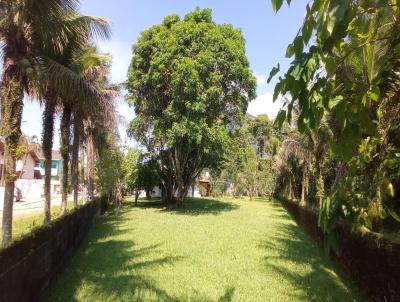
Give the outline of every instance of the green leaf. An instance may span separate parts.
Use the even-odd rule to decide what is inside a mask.
[[[389,182],[386,187],[386,192],[388,196],[393,197],[395,196],[395,190],[393,184]]]
[[[281,81],[277,83],[274,89],[273,100],[274,101],[276,100],[278,96],[281,92],[281,90],[283,83],[284,80],[281,80]]]
[[[323,58],[324,62],[324,65],[326,70],[328,74],[332,74],[336,72],[336,70],[337,66],[335,61],[334,60],[331,56],[327,56]]]
[[[304,133],[304,132],[306,129],[306,125],[304,116],[302,116],[300,115],[297,121],[297,126],[300,133]]]
[[[280,71],[280,64],[278,63],[277,67],[273,67],[267,80],[267,83],[270,83],[271,79]]]
[[[303,50],[303,45],[304,47],[303,40],[303,39],[301,35],[300,35],[296,37],[293,43],[293,46],[296,57],[298,57],[302,54]]]
[[[371,90],[368,91],[368,95],[371,100],[376,101],[378,100],[380,95],[380,91],[378,86],[373,87]]]
[[[312,15],[309,17],[312,19],[308,19],[304,24],[302,28],[302,34],[304,42],[304,44],[307,44],[309,41],[311,37],[313,30],[313,22]]]
[[[272,7],[275,12],[277,12],[281,7],[283,3],[283,0],[274,0],[270,1],[272,2]]]
[[[334,98],[329,100],[328,105],[329,110],[331,110],[335,107],[343,100],[343,96],[337,96]]]
[[[281,128],[286,118],[286,111],[282,109],[281,109],[278,114],[274,122],[274,124],[278,126],[280,128]]]
[[[386,211],[398,222],[400,222],[400,216],[394,211],[395,210],[389,209]]]
[[[317,0],[313,1],[311,9],[312,14],[313,13],[319,11],[324,1],[320,0]]]
[[[285,58],[289,58],[293,56],[294,52],[293,44],[289,44],[287,48],[285,56],[287,57]]]

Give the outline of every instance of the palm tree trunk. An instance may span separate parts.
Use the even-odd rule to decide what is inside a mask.
[[[82,193],[81,197],[82,195],[83,204],[85,204],[87,200],[86,201],[87,183],[87,169],[85,169],[86,158],[85,153],[86,153],[85,148],[87,148],[81,145],[80,152],[81,153],[80,158],[81,161],[80,166],[81,170],[80,174],[82,178],[81,180],[83,184]]]
[[[93,128],[92,130],[89,124],[89,131],[87,141],[87,184],[88,196],[89,200],[92,200],[94,196],[93,180],[94,176],[94,149],[93,132]]]
[[[4,138],[4,150],[5,186],[3,210],[2,225],[2,245],[5,246],[9,244],[12,238],[12,225],[13,207],[14,189],[16,177],[16,152],[21,133],[21,125],[23,106],[23,91],[18,79],[13,71],[13,66],[7,66],[6,64],[3,76],[3,89],[2,93],[3,101],[2,112],[3,110],[2,123],[2,134]]]
[[[322,174],[322,170],[320,162],[321,157],[317,157],[316,162],[317,162],[316,167],[317,181],[316,186],[317,190],[318,204],[319,209],[321,210],[324,196],[324,179]]]
[[[74,127],[72,151],[71,168],[71,177],[73,188],[74,193],[73,196],[73,204],[75,208],[77,207],[78,203],[78,197],[79,175],[79,146],[80,142],[79,131],[79,126],[78,117],[74,115]]]
[[[307,186],[308,179],[307,178],[307,173],[306,168],[303,168],[302,186],[301,191],[301,195],[300,206],[304,207],[306,204],[305,198]]]
[[[42,146],[44,158],[44,168],[45,172],[44,189],[45,200],[44,215],[44,222],[45,224],[50,222],[51,216],[50,210],[51,208],[51,175],[52,157],[52,153],[54,130],[55,102],[47,100],[45,106],[43,117],[43,127]]]
[[[323,177],[320,171],[318,174],[317,184],[317,188],[318,206],[321,211],[324,195],[324,182]]]
[[[69,167],[69,156],[70,134],[71,107],[68,105],[64,105],[62,117],[60,126],[61,130],[61,146],[60,151],[62,159],[63,164],[61,186],[61,214],[65,214],[67,210],[68,185]]]

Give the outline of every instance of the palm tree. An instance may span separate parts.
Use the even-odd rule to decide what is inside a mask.
[[[308,190],[309,174],[311,172],[312,158],[312,150],[308,140],[306,136],[299,136],[298,133],[294,133],[283,141],[282,144],[284,152],[283,154],[284,160],[283,162],[288,162],[291,157],[298,159],[302,164],[302,182],[301,193],[300,206],[305,206],[306,204],[305,196]]]
[[[94,19],[87,27],[82,28],[82,31],[86,31],[88,34],[69,43],[60,57],[56,58],[59,67],[60,67],[69,74],[68,80],[78,85],[79,89],[73,93],[68,90],[58,90],[58,94],[51,94],[47,102],[53,104],[57,99],[62,115],[60,127],[61,141],[60,151],[63,163],[63,167],[61,179],[61,213],[65,215],[67,208],[67,201],[69,169],[69,151],[71,131],[71,120],[73,107],[78,103],[94,106],[103,96],[103,92],[99,90],[90,78],[84,73],[90,71],[90,64],[95,64],[90,61],[82,62],[82,57],[84,57],[88,47],[87,45],[90,31],[99,27],[98,31],[105,31],[103,36],[107,36],[108,27],[105,27],[103,23]],[[50,182],[51,178],[50,173],[45,175],[45,188],[46,204],[50,204]],[[44,124],[43,139],[47,139],[52,141],[53,137],[50,125]],[[45,222],[48,222],[50,215],[49,210],[51,206],[46,206]],[[51,148],[46,152],[51,155]],[[51,157],[47,161],[51,164]],[[51,122],[54,123],[54,111],[53,118]],[[46,145],[47,149],[51,146]],[[50,168],[50,164],[46,165]]]
[[[21,123],[24,93],[32,94],[36,92],[38,97],[43,96],[42,91],[34,89],[38,83],[42,84],[44,78],[51,82],[55,90],[65,85],[64,80],[69,74],[58,68],[56,63],[50,58],[54,55],[60,54],[65,46],[72,37],[78,37],[82,35],[82,27],[86,26],[91,23],[92,18],[78,15],[76,10],[79,0],[2,0],[0,4],[0,13],[2,17],[0,25],[0,40],[2,44],[3,58],[2,93],[2,133],[5,143],[5,190],[3,214],[2,242],[5,246],[10,242],[12,235],[12,224],[13,194],[16,176],[15,169],[17,144],[21,135]],[[104,33],[95,29],[96,35]],[[104,20],[99,20],[105,25]]]
[[[115,129],[116,114],[115,110],[114,99],[119,93],[119,87],[114,85],[110,85],[109,80],[111,61],[110,55],[101,53],[92,45],[87,45],[83,50],[76,58],[74,69],[86,80],[97,89],[100,96],[91,102],[79,100],[72,103],[74,137],[72,148],[72,159],[71,164],[72,180],[74,191],[74,205],[77,204],[79,177],[78,157],[80,145],[86,142],[86,154],[87,164],[86,175],[89,199],[93,198],[93,189],[94,162],[96,143],[96,134],[100,132],[95,130],[99,124],[110,129]],[[102,145],[98,142],[97,147]]]
[[[73,140],[72,144],[71,165],[71,182],[73,190],[73,206],[76,208],[78,205],[78,200],[79,178],[79,151],[82,140],[83,125],[82,118],[79,114],[79,112],[75,112],[73,118]]]
[[[297,159],[301,165],[302,169],[302,181],[300,205],[305,207],[306,203],[305,196],[308,190],[310,174],[314,171],[316,180],[317,194],[320,208],[322,205],[322,201],[325,195],[323,169],[323,163],[326,158],[326,154],[328,147],[328,143],[333,139],[333,133],[328,120],[330,117],[327,113],[322,119],[318,127],[313,129],[307,128],[305,130],[302,134],[296,131],[289,133],[282,143],[283,151],[282,158],[283,156],[282,164],[290,163],[289,159],[292,158]],[[297,120],[297,114],[295,114],[294,119]],[[295,182],[295,178],[288,183]],[[292,174],[285,173],[282,175],[290,175]]]
[[[5,142],[5,189],[2,231],[2,244],[8,244],[12,236],[12,218],[14,185],[16,177],[15,169],[17,145],[21,135],[21,123],[24,92],[29,92],[29,87],[42,54],[42,50],[45,49],[51,52],[56,52],[58,48],[63,46],[68,35],[65,35],[65,24],[61,20],[61,16],[74,12],[74,1],[64,1],[48,0],[31,1],[5,0],[0,3],[0,14],[2,18],[0,25],[0,38],[3,48],[2,105],[2,132]]]
[[[44,189],[45,200],[44,213],[44,219],[45,223],[49,222],[51,218],[50,211],[51,204],[50,201],[51,168],[52,160],[52,153],[54,130],[54,126],[55,110],[56,106],[55,102],[51,101],[47,101],[45,104],[45,108],[43,114],[43,121],[42,144],[42,150],[44,158],[44,170],[45,174]]]

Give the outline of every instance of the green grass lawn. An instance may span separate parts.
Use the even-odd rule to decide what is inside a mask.
[[[137,208],[126,202],[118,214],[110,212],[108,216],[97,221],[77,253],[56,284],[47,301],[253,301],[364,301],[347,278],[343,277],[325,255],[296,224],[278,202],[262,200],[229,199],[217,200],[192,199],[187,201],[182,209],[175,211],[166,210],[157,202],[141,202]]]
[[[13,235],[13,241],[17,240],[27,234],[31,232],[34,228],[42,226],[44,221],[44,214],[42,210],[40,213],[35,213],[13,219],[13,227],[12,231]],[[51,219],[53,220],[58,218],[61,214],[61,207],[56,205],[51,207]],[[73,202],[68,200],[67,205],[67,209],[72,211],[73,207]],[[78,205],[82,203],[82,201],[78,201]],[[1,231],[1,226],[0,229]]]

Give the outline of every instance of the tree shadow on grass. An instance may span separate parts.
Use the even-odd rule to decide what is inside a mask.
[[[160,199],[148,200],[143,200],[139,201],[137,207],[140,208],[150,208],[159,209],[162,211],[180,215],[191,215],[195,216],[200,215],[217,215],[223,212],[235,210],[239,208],[239,205],[229,202],[225,202],[220,200],[207,198],[186,198],[181,208],[172,208],[167,206],[165,202]]]
[[[146,268],[165,266],[171,266],[164,269],[171,269],[173,265],[184,257],[174,255],[163,257],[157,256],[162,248],[162,243],[155,244],[140,248],[131,240],[118,240],[119,236],[133,229],[121,228],[122,223],[128,220],[127,216],[111,214],[98,220],[89,233],[82,245],[65,270],[54,285],[45,301],[92,301],[96,299],[111,301],[158,301],[175,302],[187,300],[187,297],[176,297],[170,294],[144,272]],[[231,301],[235,289],[228,288],[218,301]],[[191,301],[200,302],[211,302],[201,294],[191,297]],[[130,210],[130,204],[121,207],[120,214]]]
[[[216,299],[212,299],[202,296],[202,294],[194,293],[195,294],[192,293],[188,296],[183,296],[177,297],[170,301],[178,301],[183,302],[181,301],[200,302],[229,302],[233,301],[234,294],[235,292],[235,288],[233,287],[227,287],[225,291],[220,297]]]
[[[216,215],[220,214],[223,212],[235,210],[239,208],[239,205],[230,202],[226,202],[215,199],[203,198],[187,198],[184,202],[182,207],[171,211],[175,213],[181,215],[192,215],[194,216],[207,214]]]
[[[301,228],[295,224],[287,223],[290,219],[288,214],[282,213],[283,208],[277,204],[273,204],[274,209],[277,212],[272,214],[271,219],[279,219],[278,225],[274,234],[269,235],[260,243],[260,247],[266,250],[268,255],[264,257],[265,269],[273,272],[279,278],[286,280],[299,290],[298,291],[285,293],[292,296],[292,300],[317,301],[366,301],[359,291],[352,283],[334,264]]]
[[[97,221],[82,245],[68,266],[55,285],[46,301],[75,301],[90,300],[90,293],[96,293],[96,295],[117,301],[143,301],[148,297],[156,301],[177,301],[171,297],[154,282],[140,273],[144,268],[171,265],[182,258],[178,256],[158,257],[156,256],[161,244],[138,248],[134,242],[129,240],[116,240],[117,236],[130,230],[117,227],[127,218],[121,216],[114,215]],[[140,261],[144,258],[151,260]]]

